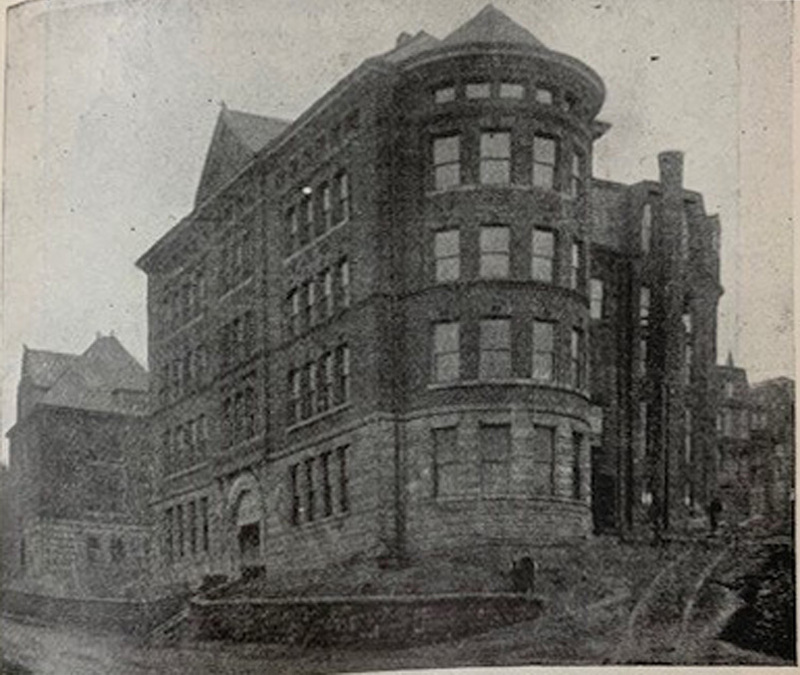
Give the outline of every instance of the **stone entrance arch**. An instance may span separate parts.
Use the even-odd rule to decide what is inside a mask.
[[[262,546],[263,540],[263,502],[260,489],[256,480],[252,474],[248,473],[240,476],[234,481],[228,493],[229,515],[229,520],[234,541],[230,541],[234,567],[240,574],[250,574],[263,568]]]

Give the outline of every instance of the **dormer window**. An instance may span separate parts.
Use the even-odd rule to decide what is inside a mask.
[[[491,84],[487,82],[480,83],[470,83],[466,85],[466,97],[469,99],[485,99],[490,98],[491,92]]]
[[[500,98],[511,99],[522,99],[524,96],[524,87],[522,84],[506,82],[500,82],[499,94]]]
[[[434,94],[435,104],[441,104],[454,101],[456,96],[456,91],[454,86],[445,86],[447,87],[442,87],[435,90]]]

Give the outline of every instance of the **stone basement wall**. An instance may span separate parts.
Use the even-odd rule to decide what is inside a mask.
[[[542,613],[542,603],[540,599],[518,594],[461,594],[430,596],[378,596],[367,598],[328,597],[316,598],[225,600],[192,599],[189,606],[189,625],[194,638],[202,640],[225,639],[247,642],[286,643],[307,646],[407,646],[449,640],[536,618]]]

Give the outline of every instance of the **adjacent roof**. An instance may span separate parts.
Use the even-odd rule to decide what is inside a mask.
[[[485,7],[474,17],[448,35],[441,43],[442,47],[473,43],[494,43],[521,44],[541,49],[546,49],[545,45],[526,29],[515,22],[502,12],[490,4]]]
[[[23,357],[22,379],[46,391],[38,404],[96,411],[136,414],[145,412],[149,385],[147,372],[125,349],[115,336],[99,336],[86,351],[79,355],[37,350],[25,349]]]
[[[272,140],[278,136],[290,125],[290,121],[231,110],[223,105],[218,117],[195,198],[195,205],[199,205],[228,183]]]

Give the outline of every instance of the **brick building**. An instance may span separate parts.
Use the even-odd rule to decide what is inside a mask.
[[[661,500],[665,525],[680,527],[688,499],[706,499],[715,420],[704,402],[715,357],[716,305],[719,295],[718,222],[705,214],[700,195],[683,189],[680,153],[660,156],[661,180],[628,186],[592,179],[592,145],[610,126],[596,119],[606,92],[598,74],[572,57],[554,51],[490,5],[441,41],[423,32],[401,35],[394,49],[362,63],[292,123],[222,109],[192,211],[137,261],[147,275],[152,382],[158,403],[152,423],[157,452],[154,506],[159,531],[158,579],[177,581],[265,565],[267,572],[319,567],[335,561],[412,558],[439,550],[493,549],[508,557],[541,543],[585,536],[592,531],[592,488],[596,494],[595,522],[625,532],[642,525],[647,499]]]
[[[87,350],[79,355],[24,348],[17,398],[17,421],[9,431],[10,492],[13,500],[12,547],[7,578],[13,588],[62,595],[114,596],[126,592],[147,573],[149,556],[148,487],[149,460],[145,416],[148,411],[148,374],[113,336],[99,336]]]

